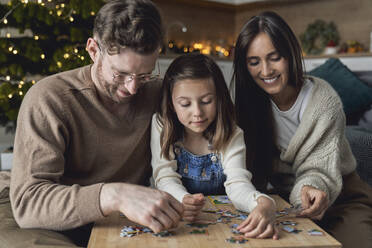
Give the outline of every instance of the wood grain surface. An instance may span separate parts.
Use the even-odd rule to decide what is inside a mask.
[[[156,237],[149,233],[142,233],[133,237],[120,237],[120,232],[123,227],[127,225],[136,225],[124,217],[120,217],[119,213],[115,213],[104,219],[96,223],[92,231],[88,246],[88,248],[122,247],[131,248],[145,248],[152,247],[161,248],[165,247],[184,248],[194,248],[201,247],[205,248],[214,247],[270,247],[274,248],[285,247],[289,248],[302,247],[338,248],[343,246],[308,218],[283,217],[279,218],[278,221],[291,220],[298,223],[296,228],[303,231],[297,234],[289,233],[282,230],[282,225],[279,225],[280,232],[280,236],[279,240],[265,239],[250,239],[243,244],[226,243],[226,239],[236,235],[231,233],[231,224],[243,222],[233,217],[232,222],[228,224],[218,223],[213,225],[209,225],[206,229],[209,234],[189,234],[195,228],[186,226],[186,222],[181,222],[177,228],[172,230],[176,235],[168,237]],[[229,210],[235,213],[236,211],[232,205],[214,205],[208,199],[206,202],[206,208],[213,209],[224,209]],[[279,211],[290,205],[278,196],[271,196],[275,199]],[[210,213],[202,213],[202,220],[214,221],[221,215]],[[307,231],[311,229],[317,229],[324,232],[324,236],[310,236]]]

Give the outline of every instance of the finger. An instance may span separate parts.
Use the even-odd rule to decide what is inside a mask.
[[[263,232],[262,228],[257,225],[255,228],[248,232],[245,232],[244,236],[250,238],[255,238]]]
[[[323,217],[326,211],[326,209],[324,209],[320,214],[312,217],[311,218],[315,220],[321,220]]]
[[[189,222],[193,222],[197,221],[197,216],[193,215],[189,215],[191,216],[185,216],[184,215],[183,220]]]
[[[178,211],[177,213],[176,211],[173,207],[169,206],[169,207],[164,210],[163,210],[166,215],[172,220],[172,224],[171,227],[177,227],[180,220],[181,220],[182,216],[183,215],[179,215]]]
[[[245,227],[248,226],[252,219],[252,218],[249,217],[245,219],[237,228],[238,231],[241,231],[239,230]]]
[[[272,225],[270,224],[268,225],[267,225],[265,230],[260,234],[256,237],[260,239],[272,237],[274,234],[274,229]]]
[[[190,195],[186,196],[183,198],[183,202],[181,203],[188,205],[204,205],[205,200],[202,194],[199,194],[195,195]]]
[[[310,197],[309,198],[308,192],[307,190],[303,190],[301,193],[301,200],[302,204],[301,204],[303,209],[307,209],[309,208],[311,204]]]
[[[179,216],[180,219],[184,210],[183,209],[183,204],[178,201],[174,198],[170,196],[169,201],[170,206],[176,211]]]
[[[310,217],[312,216],[319,215],[324,208],[323,206],[322,208],[322,200],[320,196],[318,195],[315,196],[315,201],[313,203],[310,208],[306,209],[302,212],[302,214]]]
[[[273,238],[274,240],[278,240],[279,238],[279,231],[277,227],[277,226],[274,225],[274,233]]]
[[[183,213],[183,217],[194,216],[196,216],[201,212],[197,211],[186,211]]]
[[[170,209],[173,209],[171,208],[167,209],[163,208],[159,208],[154,211],[152,211],[152,216],[162,225],[164,229],[169,229],[174,226],[177,226],[179,221],[182,217],[181,215],[179,219],[178,218],[178,213],[177,215],[177,219],[175,220],[172,219],[172,213]]]
[[[184,204],[183,207],[184,207],[184,211],[198,211],[202,209],[204,205],[194,205]]]
[[[157,218],[153,217],[151,217],[150,220],[149,224],[144,226],[148,226],[154,233],[162,232],[160,231],[165,230],[164,226],[159,222]]]
[[[240,232],[245,233],[249,233],[254,231],[252,230],[256,230],[258,227],[259,223],[257,219],[252,219],[249,224],[245,227],[239,230]]]
[[[193,197],[200,202],[205,202],[205,198],[203,194],[201,193],[197,193],[199,194],[194,194]]]

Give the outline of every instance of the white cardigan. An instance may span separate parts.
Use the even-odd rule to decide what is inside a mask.
[[[258,197],[263,196],[267,197],[275,202],[273,199],[257,191],[251,182],[252,174],[247,170],[245,165],[246,161],[245,159],[246,153],[243,131],[237,126],[228,144],[224,150],[220,152],[221,163],[226,179],[224,184],[227,195],[237,209],[247,212],[251,212],[256,207]],[[186,189],[182,184],[181,177],[177,172],[177,162],[172,147],[171,150],[171,160],[168,160],[160,156],[161,152],[160,139],[161,128],[156,119],[156,114],[152,117],[151,140],[152,163],[153,171],[153,175],[155,186],[159,189],[167,192],[174,196],[178,201],[182,202],[183,197],[187,194],[189,194]]]
[[[342,176],[350,173],[354,171],[356,167],[356,161],[353,155],[345,135],[345,116],[340,98],[330,85],[322,79],[312,77],[308,77],[314,84],[309,100],[300,124],[291,140],[287,149],[281,151],[280,158],[274,166],[274,173],[286,172],[292,172],[295,177],[295,182],[290,194],[290,202],[295,205],[301,204],[301,188],[306,185],[311,186],[326,192],[330,201],[330,205],[335,201],[342,189]]]

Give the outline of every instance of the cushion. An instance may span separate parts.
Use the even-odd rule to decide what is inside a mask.
[[[345,134],[348,140],[353,153],[356,159],[357,163],[357,171],[360,177],[370,185],[372,186],[372,152],[371,154],[372,146],[372,133],[368,132],[365,130],[357,126],[347,126],[345,130]]]
[[[309,72],[310,75],[318,77],[323,79],[327,81],[336,91],[339,95],[343,104],[344,110],[346,115],[361,111],[367,109],[372,102],[372,88],[369,87],[362,81],[351,71],[337,58],[330,58],[323,64]]]
[[[371,105],[369,110],[365,112],[363,116],[360,120],[358,124],[358,125],[366,130],[370,131],[372,134],[372,105]]]
[[[359,79],[365,83],[370,87],[372,87],[372,71],[354,71],[354,73]]]

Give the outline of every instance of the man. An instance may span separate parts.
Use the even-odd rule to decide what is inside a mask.
[[[150,170],[149,128],[160,90],[160,85],[153,73],[163,37],[163,32],[159,12],[150,0],[115,0],[107,3],[98,13],[94,24],[93,37],[88,39],[86,48],[93,62],[92,65],[61,73],[43,79],[30,89],[23,102],[19,113],[15,140],[14,159],[10,187],[10,200],[15,220],[21,228],[31,228],[37,232],[19,235],[18,245],[28,239],[27,247],[34,247],[38,244],[73,246],[71,239],[77,244],[86,245],[86,238],[82,240],[81,231],[86,229],[86,225],[106,216],[115,211],[120,211],[133,221],[149,227],[156,232],[176,226],[181,218],[183,209],[181,204],[167,193],[138,185],[145,185],[148,181]],[[26,229],[17,229],[18,233]]]

